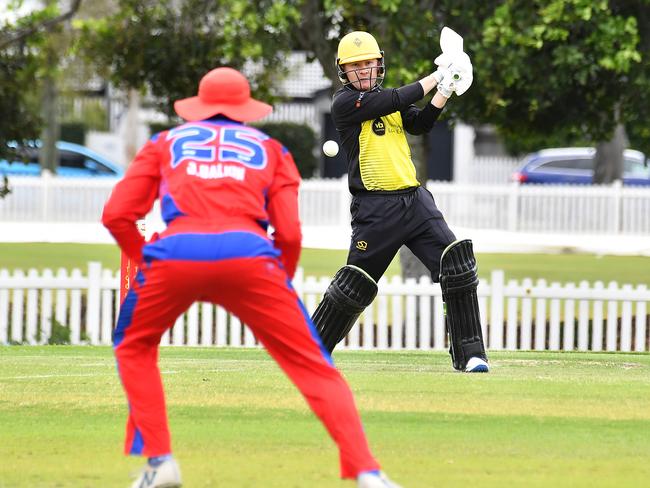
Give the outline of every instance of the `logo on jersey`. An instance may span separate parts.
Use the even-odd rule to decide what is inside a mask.
[[[375,134],[379,136],[381,136],[385,135],[386,131],[386,126],[382,118],[378,118],[373,121],[372,125],[372,129]]]
[[[366,251],[368,246],[367,242],[363,240],[361,240],[356,242],[356,247],[357,249],[362,251]]]

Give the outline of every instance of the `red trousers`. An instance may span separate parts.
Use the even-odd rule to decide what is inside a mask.
[[[361,472],[380,468],[370,451],[350,389],[323,349],[310,318],[289,282],[285,272],[274,257],[249,257],[214,261],[154,260],[143,266],[123,304],[114,337],[114,350],[121,379],[129,404],[125,452],[129,454],[142,454],[150,457],[171,453],[171,447],[164,394],[158,363],[158,352],[161,336],[192,303],[199,300],[221,305],[247,325],[303,395],[311,408],[320,419],[339,448],[341,473],[342,478],[354,478]]]

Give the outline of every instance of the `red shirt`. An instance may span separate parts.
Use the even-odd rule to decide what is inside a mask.
[[[139,263],[142,259],[142,248],[145,242],[136,227],[136,221],[144,217],[151,209],[156,198],[160,198],[162,215],[168,227],[160,236],[184,233],[220,233],[230,231],[247,231],[266,237],[268,223],[274,227],[273,243],[281,253],[281,260],[290,277],[294,274],[300,253],[301,237],[297,200],[300,177],[290,152],[278,142],[257,129],[227,119],[210,119],[203,121],[186,123],[173,129],[156,134],[138,153],[123,178],[115,187],[104,209],[102,221],[125,252]]]

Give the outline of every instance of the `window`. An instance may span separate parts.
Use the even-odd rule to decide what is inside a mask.
[[[590,158],[572,158],[570,159],[561,159],[548,161],[540,165],[536,170],[557,170],[559,169],[564,170],[568,169],[572,170],[593,171],[593,160]]]
[[[59,151],[59,165],[62,167],[77,169],[85,169],[85,158],[83,155],[69,151]]]
[[[89,170],[95,173],[105,175],[113,175],[117,173],[115,171],[104,164],[90,157],[85,157],[85,167]]]
[[[39,164],[39,153],[37,149],[29,147],[20,147],[17,151],[17,158],[13,159],[17,162]]]
[[[110,168],[103,163],[91,157],[70,151],[64,150],[59,151],[60,161],[60,166],[71,169],[80,170],[90,175],[94,174],[107,175],[114,175],[115,171]]]
[[[635,159],[624,159],[624,173],[629,176],[640,178],[650,178],[650,165],[645,166],[643,162]]]

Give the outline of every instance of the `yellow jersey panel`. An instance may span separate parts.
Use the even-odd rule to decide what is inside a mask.
[[[401,114],[397,111],[391,114],[362,122],[359,137],[359,160],[360,174],[364,187],[368,190],[375,190],[390,191],[419,186],[416,176],[416,171],[411,156],[410,148],[405,135]]]

